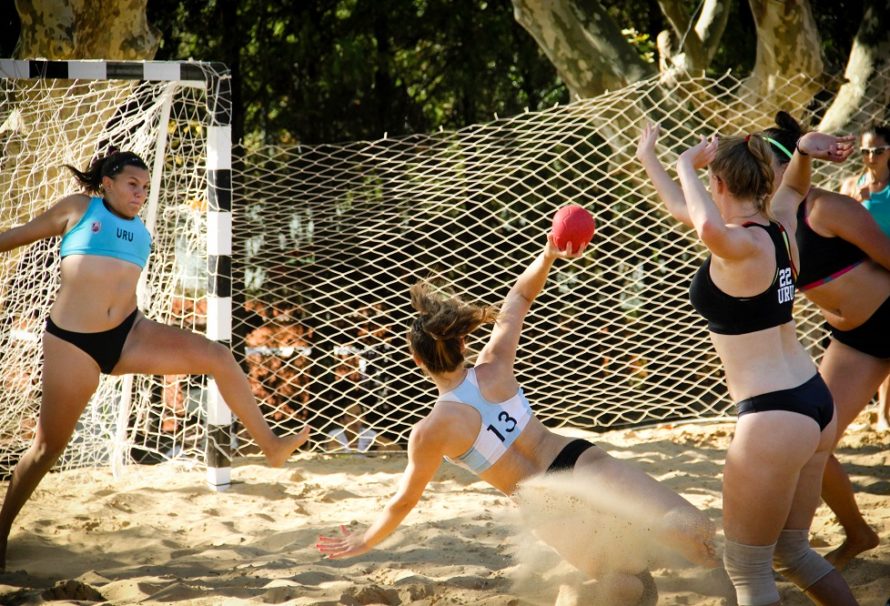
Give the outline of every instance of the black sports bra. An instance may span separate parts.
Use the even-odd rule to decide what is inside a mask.
[[[773,242],[776,253],[776,271],[773,281],[765,291],[752,297],[737,298],[729,295],[719,289],[713,282],[710,275],[711,255],[705,260],[696,273],[690,285],[690,300],[695,309],[708,321],[709,330],[717,334],[739,335],[775,327],[791,321],[796,277],[786,232],[779,223],[771,221],[768,226],[755,223],[745,223],[743,228],[756,227],[766,230]]]
[[[798,282],[802,291],[822,285],[842,275],[868,258],[866,253],[853,244],[839,237],[823,237],[813,230],[807,220],[806,212],[807,200],[805,199],[798,207],[796,238],[800,259],[800,270]]]

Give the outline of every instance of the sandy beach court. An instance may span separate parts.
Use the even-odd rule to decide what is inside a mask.
[[[579,576],[545,547],[524,542],[513,526],[514,503],[462,469],[444,463],[419,505],[398,531],[377,549],[355,560],[326,561],[313,549],[317,535],[335,533],[340,523],[361,527],[370,522],[392,493],[406,462],[404,456],[302,456],[278,470],[261,467],[252,458],[236,462],[231,490],[218,494],[205,489],[203,472],[184,463],[132,467],[117,481],[106,468],[50,474],[21,513],[10,539],[7,574],[0,576],[0,604],[31,604],[59,600],[70,603],[211,605],[253,603],[309,605],[408,604],[414,605],[477,604],[486,606],[554,603],[563,584],[562,603],[566,603]],[[705,510],[719,525],[721,468],[734,425],[727,422],[615,431],[593,437],[614,456],[631,460]],[[839,453],[857,488],[860,507],[881,536],[882,545],[855,560],[843,574],[863,606],[883,606],[890,592],[890,434],[875,432],[865,412],[843,440]],[[659,605],[735,605],[725,572],[680,565],[652,570],[660,593]],[[813,543],[822,552],[841,541],[841,530],[828,509],[822,505],[813,526]],[[786,606],[811,603],[784,581],[779,586]]]

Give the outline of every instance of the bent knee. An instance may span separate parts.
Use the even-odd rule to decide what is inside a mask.
[[[38,435],[30,448],[34,461],[41,466],[50,466],[56,462],[67,447],[68,439],[63,439]]]
[[[808,539],[808,531],[804,529],[784,529],[780,534],[773,557],[773,564],[777,572],[804,591],[835,569],[831,564],[811,548]]]
[[[762,606],[778,603],[780,598],[774,579],[772,565],[772,559],[776,544],[761,546],[740,544],[727,538],[724,549],[724,567],[736,591],[737,601],[740,606]]]
[[[706,513],[689,504],[681,507],[676,507],[667,512],[662,519],[663,530],[667,532],[696,544],[713,540],[716,533],[716,526]]]

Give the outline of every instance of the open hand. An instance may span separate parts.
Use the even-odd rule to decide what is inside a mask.
[[[817,132],[811,132],[802,136],[797,143],[798,151],[815,158],[835,162],[841,162],[847,159],[854,151],[856,140],[855,135],[835,136]]]
[[[318,551],[329,559],[340,559],[353,557],[361,555],[370,550],[370,547],[366,545],[361,534],[352,533],[345,525],[340,525],[341,536],[337,537],[333,537],[319,536],[315,546]]]
[[[587,247],[589,242],[583,244],[577,251],[573,251],[573,244],[571,241],[567,242],[564,250],[560,250],[557,245],[552,232],[547,234],[547,243],[544,250],[545,255],[552,258],[574,259],[582,256]]]
[[[645,125],[640,137],[635,155],[638,160],[643,161],[644,159],[655,155],[655,146],[660,133],[660,124],[650,122]]]

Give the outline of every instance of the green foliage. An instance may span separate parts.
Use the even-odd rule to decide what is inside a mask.
[[[657,50],[656,45],[654,41],[649,34],[638,32],[635,28],[626,28],[621,30],[622,35],[624,35],[630,45],[634,47],[641,59],[647,63],[654,63]]]
[[[314,143],[369,139],[456,128],[537,109],[569,100],[567,90],[530,35],[515,22],[511,0],[303,0],[292,4],[259,0],[151,0],[148,5],[148,21],[163,32],[163,42],[156,58],[174,60],[193,58],[227,63],[234,75],[235,137],[252,145],[267,143]],[[812,2],[829,71],[842,71],[864,10],[864,0]],[[600,0],[645,61],[655,61],[655,36],[668,26],[656,0]],[[730,69],[743,76],[754,64],[756,40],[748,1],[729,1],[730,14],[723,41],[708,70],[714,75]],[[0,3],[0,22],[15,21],[11,3]],[[684,8],[692,16],[701,0],[685,0]]]
[[[567,101],[568,94],[552,66],[529,35],[514,21],[510,0],[414,0],[325,0],[282,4],[251,0],[238,1],[155,0],[149,4],[149,20],[165,34],[157,59],[195,58],[223,61],[237,73],[236,109],[243,117],[243,139],[249,144],[299,142],[314,143],[376,138],[459,127],[492,119],[494,115],[510,115]]]

